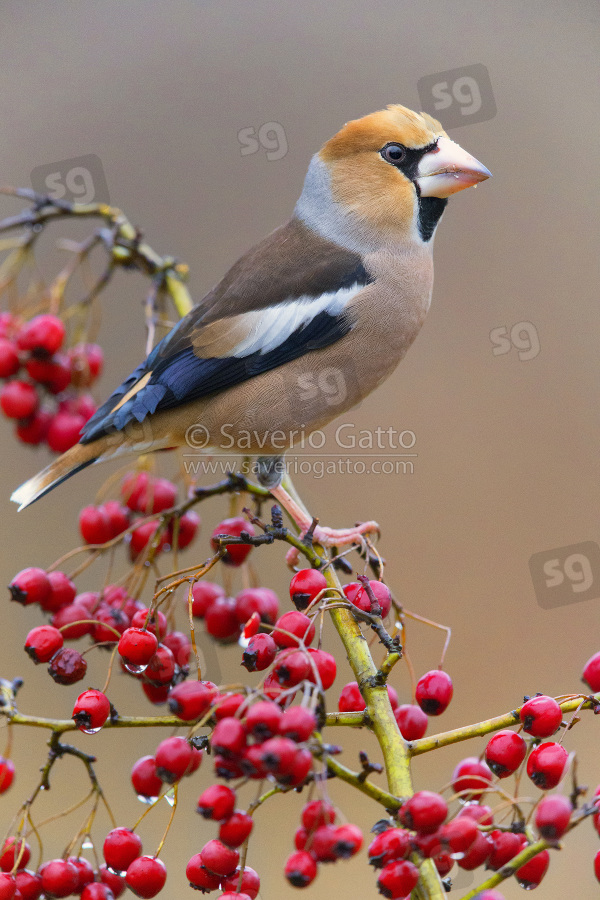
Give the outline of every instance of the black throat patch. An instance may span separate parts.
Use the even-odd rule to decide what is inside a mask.
[[[447,198],[427,197],[421,197],[419,194],[418,199],[419,208],[418,215],[418,228],[423,241],[428,242],[431,238],[448,202]]]

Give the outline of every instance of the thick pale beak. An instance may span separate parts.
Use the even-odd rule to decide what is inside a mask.
[[[416,181],[423,197],[445,198],[464,189],[477,184],[491,177],[491,173],[486,167],[449,138],[442,136],[438,140],[436,148],[426,153],[421,160],[418,167]]]

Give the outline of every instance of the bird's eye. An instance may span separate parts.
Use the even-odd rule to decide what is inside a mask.
[[[407,151],[405,147],[399,144],[392,143],[385,146],[380,152],[383,159],[388,162],[394,165],[397,165],[405,159]]]

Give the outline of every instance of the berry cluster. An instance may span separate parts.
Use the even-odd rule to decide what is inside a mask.
[[[41,314],[27,321],[6,312],[0,314],[0,378],[5,382],[0,390],[0,408],[6,417],[16,421],[15,432],[18,439],[30,445],[45,443],[53,452],[62,453],[78,442],[81,429],[97,409],[93,397],[81,392],[90,387],[101,374],[103,365],[103,352],[97,344],[77,344],[62,352],[66,334],[64,322],[55,315]]]

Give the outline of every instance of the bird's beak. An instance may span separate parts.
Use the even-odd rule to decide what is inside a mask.
[[[491,172],[487,168],[448,137],[441,136],[438,140],[436,147],[423,156],[418,167],[416,180],[422,197],[430,197],[445,198],[457,192],[474,185],[491,177]]]

